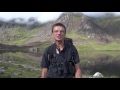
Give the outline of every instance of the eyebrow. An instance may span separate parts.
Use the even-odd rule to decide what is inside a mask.
[[[53,30],[53,32],[65,32],[65,30]]]

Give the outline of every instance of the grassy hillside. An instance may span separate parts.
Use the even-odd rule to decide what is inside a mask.
[[[14,45],[22,45],[29,40],[29,39],[34,37],[41,29],[40,28],[36,28],[31,30],[26,30],[25,28],[19,27],[12,27],[14,28],[3,29],[5,30],[0,32],[2,32],[0,35],[1,43],[5,44]]]
[[[76,46],[78,50],[120,50],[119,28],[120,24],[119,19],[120,17],[117,17],[107,14],[108,15],[101,18],[95,18],[93,19],[84,15],[80,14],[76,14],[73,13],[69,14],[64,14],[59,17],[60,18],[53,23],[60,21],[64,23],[66,25],[67,29],[67,37],[72,38],[75,46]],[[0,27],[0,43],[4,44],[13,45],[23,45],[27,42],[32,43],[33,46],[33,42],[44,42],[48,41],[47,43],[42,46],[39,46],[40,50],[46,46],[47,46],[53,43],[53,41],[49,35],[51,28],[51,24],[52,26],[53,22],[48,22],[50,23],[46,23],[41,27],[37,27],[33,29],[26,29],[25,27],[15,26],[10,28]],[[95,32],[102,32],[101,34],[97,33]],[[119,37],[112,37],[116,35]],[[100,29],[102,28],[108,28],[106,29]]]
[[[66,35],[68,37],[73,39],[73,42],[75,46],[76,46],[79,51],[84,50],[120,50],[120,44],[118,43],[120,40],[116,39],[111,38],[113,37],[108,36],[107,38],[109,39],[110,43],[106,43],[96,40],[96,38],[90,38],[86,35],[80,34],[76,34],[76,33],[72,31]]]
[[[26,57],[21,53],[17,52],[18,53],[4,53],[1,57],[1,53],[0,56],[1,59],[0,68],[2,67],[5,71],[4,74],[0,74],[0,77],[5,78],[24,78],[22,77],[27,78],[34,78],[39,76],[40,72],[40,70],[36,64],[36,62],[34,60],[30,59],[29,59]]]
[[[112,37],[108,36],[106,37],[109,39],[110,43],[107,44],[98,40],[95,39],[97,38],[91,38],[86,35],[82,34],[77,34],[74,30],[70,30],[69,33],[68,31],[66,36],[73,39],[74,44],[78,49],[79,50],[120,50],[120,40],[118,38],[114,39]],[[13,28],[9,28],[8,32],[6,28],[7,33],[4,34],[0,33],[0,38],[1,40],[4,36],[5,37],[8,39],[3,41],[2,40],[0,41],[4,44],[15,45],[22,45],[30,39],[34,37],[41,29],[40,28],[36,28],[31,30],[26,30],[25,28],[19,27],[15,27]],[[49,42],[48,46],[49,45],[51,44],[49,43],[53,43],[53,40],[47,42]],[[40,46],[40,48],[42,48],[46,46],[44,45],[45,46]],[[47,36],[46,38],[48,39]],[[41,40],[44,41],[46,40]]]
[[[110,35],[114,37],[119,37],[120,33],[120,16],[110,15],[112,14],[109,14],[99,17],[93,19],[94,22],[104,28],[105,28],[104,33]]]

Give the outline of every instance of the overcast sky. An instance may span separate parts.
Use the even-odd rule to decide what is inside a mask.
[[[36,17],[37,20],[41,22],[45,22],[50,20],[54,20],[58,18],[63,12],[0,12],[0,18],[2,18],[6,20],[8,20],[14,18],[23,18],[27,20],[28,18],[32,17]],[[104,14],[106,12],[82,12],[86,15],[94,16],[95,14],[95,16]],[[120,12],[111,12],[114,13],[117,15],[120,15]]]

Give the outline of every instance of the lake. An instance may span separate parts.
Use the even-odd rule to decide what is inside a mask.
[[[38,78],[40,76],[41,70],[40,66],[41,58],[41,54],[37,53],[25,52],[5,52],[1,51],[0,54],[0,78]],[[98,72],[102,73],[102,75],[106,78],[115,78],[120,77],[120,51],[94,51],[90,50],[92,51],[81,51],[79,52],[80,60],[80,64],[82,71],[83,75],[90,76],[92,77],[94,73]]]

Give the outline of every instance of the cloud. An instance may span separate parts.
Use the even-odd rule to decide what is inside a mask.
[[[46,22],[51,20],[55,20],[63,13],[61,12],[45,12],[41,13],[38,19],[38,20],[42,22]]]
[[[106,13],[112,13],[118,16],[119,14],[120,16],[120,12],[81,12],[84,14],[90,16],[97,16],[95,17],[103,15]]]
[[[0,18],[3,19],[4,17],[4,21],[6,18],[8,20],[14,18],[24,18],[26,20],[30,18],[30,17],[34,17],[39,21],[43,23],[51,20],[55,20],[64,12],[0,12]],[[106,13],[109,13],[107,12],[81,12],[84,14],[90,16],[98,16],[102,15]],[[116,15],[120,15],[120,12],[108,12],[110,13],[114,13]]]
[[[37,18],[38,21],[42,22],[46,22],[50,20],[54,20],[58,18],[62,12],[0,12],[0,16],[3,20],[3,17],[6,21],[7,20],[14,18],[19,18],[30,19],[28,18],[33,17]]]

